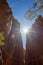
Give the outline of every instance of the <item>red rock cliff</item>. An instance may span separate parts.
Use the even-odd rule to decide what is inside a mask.
[[[4,65],[23,65],[23,51],[22,40],[20,30],[20,23],[14,18],[12,14],[12,10],[11,9],[6,1],[7,0],[0,0],[0,32],[4,32],[5,34],[5,39],[6,37],[5,44],[2,48],[2,52],[3,60]],[[8,34],[9,32],[9,36]]]
[[[36,19],[34,24],[32,26],[28,34],[27,35],[26,50],[26,65],[43,65],[43,18],[40,14],[37,19]]]

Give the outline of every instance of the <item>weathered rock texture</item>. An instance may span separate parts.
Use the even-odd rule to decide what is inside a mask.
[[[23,65],[23,51],[22,40],[20,30],[20,25],[18,21],[13,17],[11,9],[6,1],[7,0],[0,0],[0,32],[4,32],[5,40],[5,44],[2,48],[2,55],[3,61],[3,65]],[[9,32],[9,30],[10,30],[10,31]],[[0,63],[0,65],[1,65],[1,64]]]
[[[30,28],[30,32],[27,34],[27,38],[26,49],[26,65],[43,65],[43,18],[40,14],[37,19],[36,18],[34,25],[33,23],[31,30]]]

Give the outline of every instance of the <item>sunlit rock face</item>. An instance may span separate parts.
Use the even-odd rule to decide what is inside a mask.
[[[28,34],[27,35],[26,50],[26,65],[43,65],[43,18],[40,14],[37,19],[36,19],[34,24],[32,26]]]
[[[2,49],[2,53],[3,65],[23,65],[23,51],[22,40],[20,30],[20,23],[13,17],[11,8],[9,6],[6,0],[0,0],[0,32],[4,32],[5,39],[4,43],[5,42],[4,46],[0,49]],[[1,65],[1,64],[0,63],[0,65]]]
[[[0,0],[0,26],[1,26],[5,25],[8,20],[9,17],[11,16],[12,12],[10,7],[9,7],[7,2],[5,1],[7,0]]]

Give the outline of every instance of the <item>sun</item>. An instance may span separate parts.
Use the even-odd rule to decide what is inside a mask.
[[[26,34],[28,33],[28,27],[24,27],[23,29],[23,33]]]
[[[28,33],[29,29],[27,26],[25,26],[21,29],[21,33],[26,35]]]

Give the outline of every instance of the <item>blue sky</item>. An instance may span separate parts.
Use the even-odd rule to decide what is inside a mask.
[[[10,6],[12,9],[13,15],[20,23],[21,29],[25,26],[31,27],[31,26],[34,22],[34,20],[30,20],[32,21],[26,19],[24,15],[27,10],[31,7],[32,7],[32,4],[36,1],[34,0],[8,0],[8,2]],[[23,46],[25,49],[26,47],[26,35],[22,34]]]

